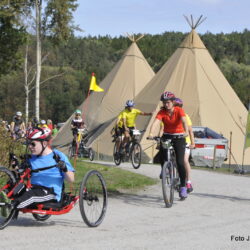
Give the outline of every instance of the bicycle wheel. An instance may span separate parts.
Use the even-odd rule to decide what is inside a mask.
[[[168,161],[164,163],[162,170],[162,185],[163,197],[166,207],[169,208],[172,206],[174,197],[174,175],[173,170],[174,172],[173,163]]]
[[[81,184],[80,190],[80,194],[79,203],[81,215],[85,223],[90,227],[96,227],[101,224],[104,218],[107,208],[107,192],[105,182],[102,176],[98,171],[94,170],[90,170],[84,177]]]
[[[89,148],[89,160],[92,161],[94,160],[94,152],[92,148]]]
[[[121,156],[117,147],[117,146],[116,142],[114,145],[113,156],[114,161],[117,166],[120,165],[122,158],[121,160]]]
[[[132,166],[136,169],[138,169],[140,167],[141,163],[141,150],[142,152],[141,145],[139,143],[135,142],[132,147],[131,152],[131,158]]]
[[[45,214],[46,215],[42,214],[32,214],[33,217],[38,221],[44,221],[50,218],[52,216],[48,214],[49,215]]]
[[[5,228],[10,222],[15,214],[16,210],[11,207],[11,199],[8,198],[7,195],[9,191],[13,188],[16,183],[16,180],[12,172],[6,168],[2,167],[0,167],[0,230]]]

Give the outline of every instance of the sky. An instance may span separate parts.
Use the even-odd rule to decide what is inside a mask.
[[[207,32],[215,33],[230,33],[234,31],[242,32],[245,28],[250,30],[250,0],[90,0],[78,0],[79,7],[74,14],[74,23],[80,27],[85,32],[76,32],[75,36],[88,36],[109,35],[112,37],[118,37],[127,33],[141,34],[161,34],[167,31],[172,31],[189,32],[190,28],[183,16],[184,15],[190,17],[191,13],[195,21],[202,15],[207,18],[196,30],[199,33],[203,34]]]

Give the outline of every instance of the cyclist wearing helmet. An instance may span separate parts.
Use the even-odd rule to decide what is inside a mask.
[[[131,135],[132,135],[132,130],[135,129],[136,125],[135,122],[138,115],[148,116],[152,115],[152,112],[149,113],[143,112],[139,110],[134,108],[135,104],[133,100],[128,100],[125,105],[125,110],[120,113],[122,119],[124,136],[125,136],[122,144],[123,146],[124,147],[129,140]]]
[[[78,108],[75,112],[75,115],[71,122],[71,127],[74,139],[74,142],[77,142],[78,129],[81,129],[86,128],[86,127],[81,116],[82,113],[81,112]]]
[[[157,126],[159,128],[162,121],[164,126],[164,131],[162,139],[172,139],[173,146],[176,154],[176,159],[181,185],[179,194],[180,198],[187,198],[186,177],[186,172],[184,164],[184,157],[186,144],[185,139],[186,135],[187,137],[188,129],[184,110],[182,108],[174,106],[174,102],[175,96],[173,93],[166,91],[161,96],[161,100],[163,104],[163,107],[157,114],[150,129],[149,138],[152,138],[153,134],[151,133],[156,130]],[[164,149],[160,146],[160,151],[161,165],[163,166],[165,159]]]
[[[39,125],[38,126],[38,127],[43,128],[48,128],[48,125],[47,125],[45,120],[41,120]]]
[[[29,150],[31,151],[31,155],[29,159],[29,163],[32,170],[42,169],[46,167],[55,166],[55,167],[45,170],[38,172],[33,172],[31,176],[31,180],[32,188],[26,191],[20,196],[15,199],[13,205],[20,209],[28,206],[35,203],[39,203],[52,200],[59,201],[61,200],[64,179],[70,182],[74,182],[74,169],[70,163],[67,157],[61,152],[57,150],[52,150],[50,146],[51,130],[47,128],[35,128],[30,130],[27,136],[27,141]]]
[[[193,188],[191,182],[191,167],[189,161],[190,153],[190,149],[196,148],[195,147],[194,136],[192,128],[192,122],[190,118],[186,112],[186,117],[188,128],[188,135],[186,138],[186,147],[185,151],[184,164],[186,171],[186,182],[187,192],[189,193],[193,191]],[[182,108],[183,106],[183,102],[180,98],[176,98],[174,101],[174,105]]]
[[[12,136],[14,140],[19,138],[24,137],[26,131],[25,124],[22,118],[22,114],[19,110],[14,117],[12,123],[11,121],[10,128],[11,136]]]

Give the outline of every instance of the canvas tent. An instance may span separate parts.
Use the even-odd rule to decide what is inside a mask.
[[[136,43],[142,36],[136,40],[131,35],[130,39],[132,43],[122,57],[99,85],[100,87],[104,89],[104,92],[93,92],[90,96],[88,100],[86,99],[79,108],[84,112],[84,119],[90,132],[89,135],[89,144],[92,144],[106,129],[115,119],[118,115],[120,111],[124,109],[125,102],[129,99],[134,99],[137,94],[141,91],[154,75],[153,71],[139,49]],[[72,134],[70,128],[70,124],[74,114],[72,115],[61,129],[53,141],[53,145],[65,152],[72,141]],[[109,137],[105,145],[104,150],[108,147],[113,147],[111,135],[108,131]],[[101,148],[99,148],[99,152],[102,153]]]
[[[159,101],[161,93],[167,90],[172,92],[178,97],[182,99],[184,103],[184,109],[191,118],[194,125],[208,127],[229,139],[232,130],[232,163],[241,164],[247,118],[247,110],[242,103],[216,64],[198,35],[195,29],[201,21],[201,17],[196,24],[190,21],[191,31],[184,40],[175,52],[160,70],[135,99],[136,107],[143,110],[151,110],[156,109],[158,112],[161,102]],[[153,147],[150,147],[150,142],[146,140],[146,137],[155,115],[147,121],[147,130],[142,138],[141,143],[147,157],[152,159],[156,152]],[[249,165],[250,163],[250,148],[247,149],[244,162]],[[137,127],[145,127],[145,120],[138,119]]]

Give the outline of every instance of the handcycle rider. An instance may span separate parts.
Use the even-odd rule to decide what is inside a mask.
[[[188,134],[188,128],[184,110],[182,108],[174,106],[175,95],[172,93],[167,91],[162,94],[160,99],[162,102],[163,106],[156,116],[151,126],[148,138],[153,138],[153,132],[155,132],[157,127],[160,127],[161,122],[163,122],[164,128],[164,132],[162,136],[162,140],[171,139],[175,151],[176,157],[177,167],[180,179],[180,189],[179,194],[180,198],[187,198],[186,177],[186,172],[184,164],[184,157],[186,145],[185,138]],[[160,156],[161,168],[166,160],[166,154],[164,154],[164,149],[160,146]],[[161,179],[162,173],[161,171],[160,177]]]
[[[63,188],[64,179],[72,183],[74,180],[74,173],[75,171],[68,159],[64,154],[56,149],[52,150],[50,146],[51,134],[51,130],[47,128],[34,128],[28,132],[27,139],[28,147],[31,152],[31,155],[28,162],[32,170],[36,170],[41,169],[46,167],[55,166],[55,167],[38,172],[33,172],[31,176],[31,183],[32,187],[28,190],[24,191],[21,195],[14,199],[12,205],[18,209],[22,209],[34,204],[40,203],[48,201],[52,201],[59,202],[61,199]]]
[[[125,109],[120,113],[121,119],[122,119],[123,127],[124,138],[122,142],[122,151],[124,151],[125,147],[128,154],[128,149],[126,146],[129,142],[132,135],[133,135],[133,131],[136,127],[136,124],[135,124],[137,116],[140,115],[147,116],[151,116],[152,114],[152,112],[147,113],[135,108],[134,109],[135,104],[133,100],[128,100],[125,105]]]

